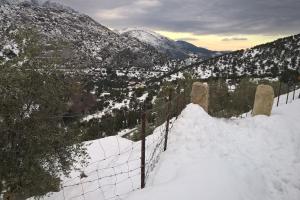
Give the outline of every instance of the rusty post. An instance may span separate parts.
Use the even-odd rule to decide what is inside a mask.
[[[290,89],[290,87],[288,83],[287,88],[288,90],[287,91],[286,104],[288,104],[289,95]]]
[[[168,101],[167,110],[167,116],[166,127],[165,134],[164,147],[164,151],[168,150],[167,149],[168,135],[169,131],[169,127],[171,115],[171,107],[172,95],[172,91],[170,88],[169,93]]]
[[[296,87],[296,83],[294,83],[293,92],[293,100],[295,100]]]
[[[278,94],[277,107],[279,106],[279,102],[281,93],[281,81],[279,81],[279,85]]]
[[[176,120],[178,118],[180,110],[179,112],[179,101],[180,95],[178,95],[175,100],[176,102],[176,103],[175,107],[176,105],[175,110]]]
[[[145,152],[146,136],[146,114],[145,110],[142,111],[141,120],[141,188],[143,189],[145,186]]]

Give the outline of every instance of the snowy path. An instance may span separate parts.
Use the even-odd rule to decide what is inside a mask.
[[[251,118],[233,120],[217,119],[210,117],[198,105],[188,105],[174,126],[170,135],[169,149],[162,156],[154,172],[152,173],[145,189],[131,194],[128,200],[180,200],[184,199],[193,200],[276,200],[300,200],[300,99],[294,102],[274,109],[271,117],[258,116]]]

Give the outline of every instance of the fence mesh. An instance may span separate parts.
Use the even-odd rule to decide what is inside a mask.
[[[96,198],[100,200],[118,199],[122,199],[126,197],[132,192],[141,188],[141,138],[141,127],[139,126],[129,133],[122,136],[113,136],[95,140],[86,144],[91,158],[89,164],[77,172],[72,173],[69,177],[64,177],[59,192],[52,193],[48,195],[47,199],[64,200],[72,199],[77,200],[82,199],[86,200]],[[149,109],[142,111],[146,114],[145,121],[145,132],[146,136],[145,140],[145,178],[146,184],[149,179],[151,173],[158,162],[160,157],[166,146],[166,137],[168,133],[172,128],[174,123],[181,112],[189,102],[189,92],[182,92],[176,93],[175,90],[170,91],[168,97],[163,97],[160,103],[153,106]],[[239,93],[235,94],[232,92],[239,88],[233,88],[223,95],[222,90],[224,86],[219,82],[214,83],[209,83],[210,89],[210,95],[211,113],[216,116],[225,116],[224,112],[228,112],[231,116],[245,117],[250,114],[255,94],[255,87],[251,86],[244,87],[245,95],[242,99],[251,98],[243,105],[237,105],[234,98],[231,96],[238,95],[244,95]],[[300,98],[300,84],[290,85],[281,84],[275,86],[275,94],[277,97],[276,106],[292,102],[295,99]]]
[[[59,192],[51,193],[44,199],[67,200],[71,199],[77,200],[82,199],[86,200],[95,198],[104,200],[115,199],[123,199],[132,192],[141,188],[141,126],[123,137],[119,136],[112,136],[92,141],[86,143],[87,149],[91,157],[89,163],[78,171],[70,174],[70,177],[64,177]],[[177,116],[188,102],[183,94],[178,94],[172,93],[172,99],[167,98],[163,99],[163,103],[145,111],[146,117],[146,127],[145,164],[145,180],[147,181],[151,172],[154,168],[165,148],[166,128],[171,129]],[[172,119],[167,123],[168,119]]]

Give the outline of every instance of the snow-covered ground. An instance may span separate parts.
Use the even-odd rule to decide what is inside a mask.
[[[164,200],[168,199],[177,200],[187,199],[224,200],[300,200],[300,100],[298,99],[285,106],[285,100],[282,96],[279,108],[275,106],[271,117],[259,116],[240,119],[218,119],[210,117],[199,106],[191,104],[182,112],[172,128],[169,137],[168,150],[162,154],[155,168],[148,178],[145,190],[139,190],[140,184],[140,142],[132,142],[119,136],[110,137],[88,142],[89,165],[79,171],[73,171],[70,178],[64,177],[63,185],[64,189],[57,193],[50,194],[43,199],[50,200],[84,199],[89,200],[120,199],[137,200]],[[146,150],[146,161],[148,168],[152,154],[158,142],[162,140],[164,131],[164,125],[156,129],[153,135],[147,137]],[[80,178],[80,171],[84,172],[87,178]],[[161,146],[155,157],[160,153]],[[298,89],[297,98],[300,92]]]
[[[135,129],[119,132],[119,135],[108,137],[92,141],[86,142],[87,150],[89,157],[87,166],[83,167],[79,165],[75,167],[80,170],[73,170],[69,177],[62,177],[63,181],[61,185],[62,188],[60,192],[50,193],[41,199],[48,200],[105,200],[124,199],[131,192],[139,189],[141,184],[140,173],[141,142],[133,142],[120,136],[128,134]],[[164,124],[157,128],[156,128],[153,134],[147,137],[146,142],[146,173],[150,172],[163,149],[163,141],[165,130],[165,124]],[[87,176],[82,178],[81,175]]]
[[[274,109],[271,117],[262,116],[233,120],[217,119],[209,116],[199,106],[190,104],[182,113],[172,129],[167,152],[163,154],[156,168],[152,173],[145,189],[131,194],[128,200],[163,200],[167,199],[178,200],[186,199],[193,200],[203,199],[210,200],[300,200],[300,99],[291,103]]]

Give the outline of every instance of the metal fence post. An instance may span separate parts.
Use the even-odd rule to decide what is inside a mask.
[[[169,128],[170,121],[171,115],[171,107],[172,95],[172,91],[170,88],[169,93],[168,101],[167,114],[166,129],[165,134],[164,149],[165,152],[167,149],[168,138]]]
[[[279,102],[281,93],[281,81],[279,81],[279,85],[278,94],[277,107],[279,106]]]
[[[296,83],[294,83],[293,92],[293,100],[295,100],[296,87]]]
[[[141,188],[143,189],[145,186],[145,151],[146,135],[146,114],[145,110],[142,111],[141,120]]]
[[[176,117],[175,115],[176,119],[177,119],[179,115],[179,101],[180,95],[178,95],[175,100],[176,102],[175,107],[176,105],[175,110],[176,108],[175,113]]]
[[[61,187],[62,192],[63,190],[63,199],[66,200],[64,186],[62,182]]]
[[[290,89],[290,87],[288,83],[287,88],[288,88],[286,100],[286,104],[288,104],[289,95]]]

